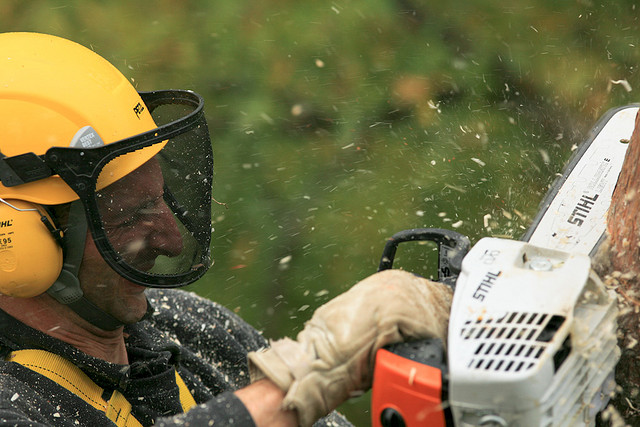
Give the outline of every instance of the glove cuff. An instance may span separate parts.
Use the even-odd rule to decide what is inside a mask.
[[[300,380],[308,376],[312,370],[312,363],[316,356],[309,355],[302,344],[289,338],[271,342],[271,347],[258,352],[249,352],[248,358],[251,383],[266,377],[287,394],[283,403],[283,409],[297,411],[300,426],[311,426],[317,418],[327,413],[323,400],[317,396],[313,399],[308,399],[302,403],[291,396],[297,394],[296,390]]]
[[[249,352],[248,357],[251,383],[263,378],[268,378],[278,386],[282,391],[287,392],[296,378],[301,378],[308,373],[311,369],[312,358],[305,352],[301,344],[289,338],[284,338],[277,341],[271,341],[271,347],[258,352]]]

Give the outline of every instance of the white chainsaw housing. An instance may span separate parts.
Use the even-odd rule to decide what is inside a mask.
[[[485,237],[475,245],[464,259],[454,295],[448,334],[450,403],[456,426],[570,426],[590,424],[606,403],[614,386],[613,373],[620,354],[616,339],[617,306],[614,291],[608,291],[590,267],[590,258],[586,255],[543,248],[524,242]]]

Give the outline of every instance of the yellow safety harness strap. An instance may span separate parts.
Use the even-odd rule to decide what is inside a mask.
[[[103,399],[104,390],[96,384],[83,372],[79,368],[69,361],[56,354],[42,350],[29,349],[15,351],[9,354],[7,361],[18,363],[42,375],[75,394],[96,409],[102,412],[119,427],[142,427],[141,423],[131,414],[131,405],[119,391],[115,390],[107,401]],[[185,412],[196,404],[195,400],[176,370],[176,382],[179,388],[181,404]]]
[[[179,388],[179,393],[181,405],[184,412],[186,412],[198,404],[196,402],[184,381],[179,374],[177,370],[175,371],[176,382]]]

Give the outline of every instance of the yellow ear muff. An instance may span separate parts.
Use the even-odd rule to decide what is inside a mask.
[[[33,297],[46,291],[55,281],[59,276],[63,263],[63,254],[62,249],[41,219],[44,214],[51,222],[50,217],[37,205],[19,200],[0,200],[0,294],[18,297]]]

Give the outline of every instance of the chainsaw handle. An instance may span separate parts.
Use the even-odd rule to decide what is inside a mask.
[[[457,232],[450,230],[435,228],[415,228],[401,231],[395,234],[388,239],[385,245],[378,269],[380,271],[392,268],[395,255],[399,244],[404,242],[413,241],[431,241],[436,243],[438,248],[438,281],[445,283],[454,289],[455,281],[461,270],[462,260],[470,248],[470,242],[467,237]]]

